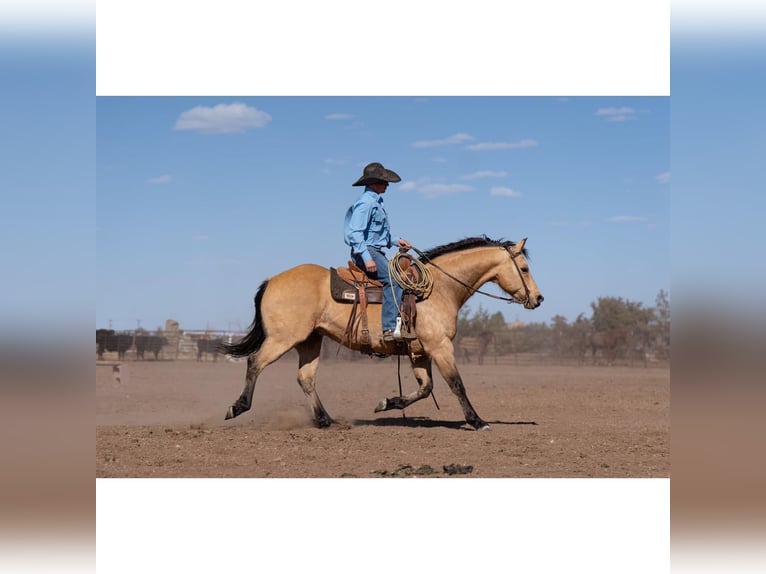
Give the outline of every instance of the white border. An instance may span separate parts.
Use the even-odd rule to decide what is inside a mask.
[[[493,0],[439,4],[394,0],[379,6],[345,0],[246,2],[242,0],[199,2],[140,0],[113,0],[99,3],[97,26],[97,95],[634,95],[669,95],[670,10],[668,0],[595,0],[498,3]]]
[[[276,572],[299,571],[324,572],[461,571],[505,571],[619,573],[660,573],[669,571],[669,479],[357,479],[97,479],[98,572],[177,571],[188,565],[196,571],[230,570]]]

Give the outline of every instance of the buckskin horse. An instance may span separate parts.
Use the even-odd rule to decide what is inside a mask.
[[[469,400],[455,361],[453,342],[456,332],[458,312],[467,299],[478,292],[535,310],[544,300],[529,270],[525,239],[517,243],[483,237],[468,238],[418,253],[420,260],[433,275],[433,286],[429,297],[417,303],[417,318],[414,327],[417,338],[407,343],[383,341],[379,306],[370,306],[369,329],[372,340],[372,352],[379,355],[404,354],[400,347],[405,346],[419,387],[410,394],[382,399],[375,408],[375,412],[404,408],[430,395],[433,387],[432,361],[460,402],[467,424],[478,430],[489,429],[489,425],[479,417]],[[263,282],[254,297],[255,317],[246,335],[237,343],[222,345],[224,352],[234,356],[247,357],[246,383],[241,395],[228,409],[225,419],[234,418],[250,409],[257,378],[266,367],[294,348],[299,352],[298,383],[309,400],[317,426],[324,429],[334,422],[323,406],[317,393],[315,380],[323,337],[328,337],[354,350],[361,350],[359,340],[344,337],[350,312],[349,306],[333,300],[330,293],[330,273],[328,269],[314,264],[303,264],[285,271]],[[479,290],[486,282],[494,282],[511,297],[500,297]]]

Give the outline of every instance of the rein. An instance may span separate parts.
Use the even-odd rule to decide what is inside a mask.
[[[480,290],[468,284],[446,271],[429,258],[421,251],[413,246],[412,249],[422,258],[430,264],[453,280],[465,287],[474,293],[478,293],[489,297],[511,303],[524,304],[524,301],[518,301],[512,297],[508,297],[500,296]],[[529,299],[529,290],[516,260],[516,255],[514,255],[508,247],[503,247],[509,255],[516,268],[518,274],[524,288],[527,302]]]

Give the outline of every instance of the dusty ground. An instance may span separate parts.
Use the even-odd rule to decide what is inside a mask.
[[[474,477],[668,477],[670,473],[669,434],[669,370],[665,368],[589,367],[538,367],[503,365],[461,365],[461,370],[470,399],[480,416],[491,424],[491,432],[472,431],[465,423],[457,400],[435,370],[434,392],[440,411],[430,397],[402,411],[372,412],[379,399],[398,395],[396,359],[361,358],[356,362],[324,361],[318,371],[318,392],[324,406],[340,425],[327,429],[314,429],[307,401],[296,381],[297,359],[290,356],[269,367],[257,382],[252,409],[234,420],[223,421],[228,406],[239,396],[244,384],[245,363],[169,361],[122,362],[118,382],[110,362],[96,365],[96,477],[379,477],[383,476]],[[417,387],[407,360],[402,360],[402,383],[405,393]]]

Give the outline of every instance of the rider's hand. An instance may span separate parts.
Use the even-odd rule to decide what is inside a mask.
[[[370,273],[375,273],[377,272],[377,268],[376,264],[374,260],[370,260],[370,261],[365,262],[365,267],[367,272]]]
[[[398,242],[399,247],[405,250],[409,250],[413,247],[412,246],[407,240],[403,239],[400,238]]]

